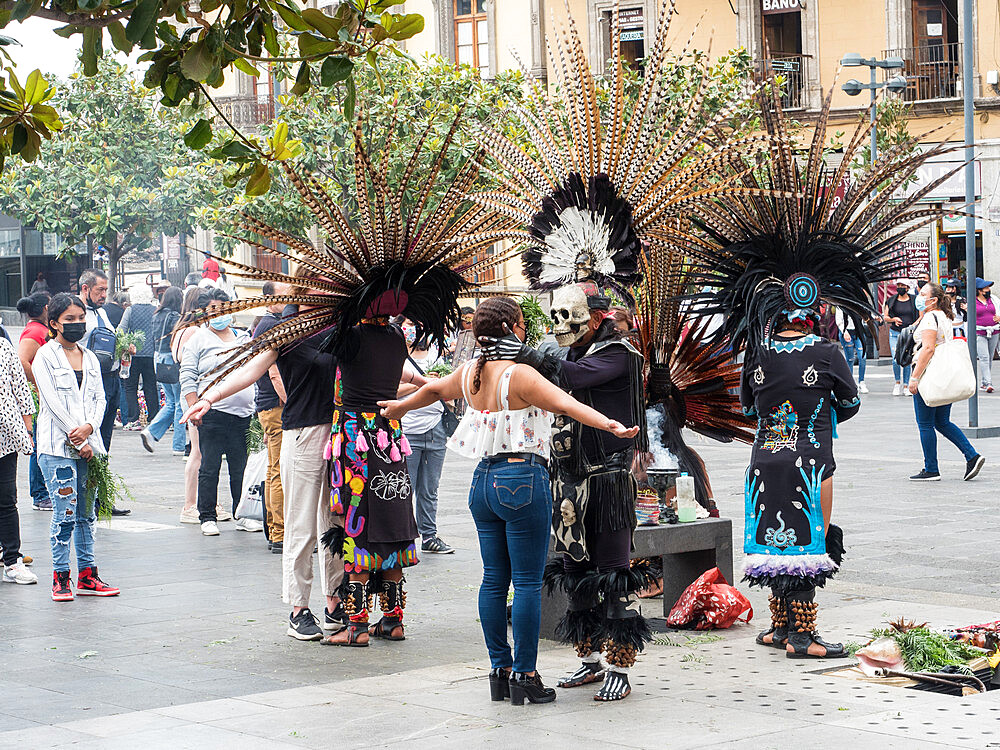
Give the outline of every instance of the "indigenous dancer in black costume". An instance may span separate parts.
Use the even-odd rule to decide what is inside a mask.
[[[501,239],[514,222],[466,198],[478,180],[477,160],[464,157],[452,141],[460,121],[456,118],[436,154],[421,151],[436,123],[428,122],[416,152],[407,154],[402,179],[396,178],[392,133],[375,133],[370,139],[384,150],[379,154],[368,153],[360,119],[355,129],[355,178],[348,203],[357,203],[357,215],[345,217],[340,198],[332,198],[315,177],[300,174],[284,161],[280,163],[320,231],[322,242],[317,246],[303,236],[279,230],[243,213],[240,224],[245,234],[235,238],[298,265],[294,277],[228,261],[240,276],[288,283],[293,294],[231,302],[203,312],[195,321],[272,304],[297,305],[299,311],[238,350],[221,367],[216,382],[244,364],[317,334],[326,334],[325,349],[334,353],[340,369],[340,399],[332,417],[331,438],[325,451],[331,470],[330,511],[340,519],[321,539],[331,554],[344,561],[346,575],[342,598],[348,617],[348,627],[322,641],[330,645],[367,646],[371,637],[402,641],[405,602],[402,569],[417,563],[411,487],[404,456],[410,451],[398,421],[382,418],[376,402],[395,398],[406,355],[403,332],[387,323],[390,316],[403,315],[415,323],[418,337],[433,339],[443,348],[447,332],[456,329],[460,314],[457,299],[476,293],[475,274],[506,259],[501,255],[478,263],[473,255]],[[460,164],[451,185],[435,185],[444,161]],[[369,628],[368,613],[373,594],[378,593],[383,619]],[[398,119],[390,118],[371,127],[393,129]],[[316,374],[334,380],[334,371]],[[424,378],[414,375],[412,381],[422,385]]]
[[[910,141],[860,173],[856,173],[838,205],[832,186],[841,184],[870,133],[870,125],[859,127],[846,147],[839,167],[829,170],[823,162],[830,97],[819,117],[807,155],[798,159],[776,97],[761,96],[760,118],[774,145],[766,163],[744,173],[743,182],[755,195],[719,196],[719,213],[712,222],[693,217],[708,239],[692,246],[684,277],[694,285],[711,287],[692,308],[699,315],[725,315],[722,331],[737,350],[746,346],[740,401],[759,422],[745,487],[745,577],[751,584],[771,588],[772,627],[758,637],[758,643],[783,649],[790,658],[843,656],[843,646],[824,642],[816,631],[815,589],[836,573],[844,550],[841,529],[831,524],[833,456],[831,443],[836,420],[852,417],[860,403],[851,373],[837,345],[817,337],[821,304],[836,305],[861,328],[863,319],[875,313],[870,286],[898,275],[897,242],[915,228],[938,219],[942,211],[917,202],[931,187],[889,204],[895,192],[927,160],[947,150],[940,147],[921,152]]]

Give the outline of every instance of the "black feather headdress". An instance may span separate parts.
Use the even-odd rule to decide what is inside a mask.
[[[237,350],[219,367],[216,382],[264,349],[280,347],[324,331],[330,331],[328,347],[340,349],[348,329],[366,318],[402,314],[414,322],[419,335],[443,344],[447,332],[457,327],[460,315],[457,300],[476,291],[475,275],[506,260],[504,254],[481,259],[476,255],[503,238],[512,220],[466,198],[479,179],[478,157],[467,158],[448,185],[436,186],[460,121],[460,112],[427,168],[422,162],[422,147],[435,123],[430,123],[398,178],[390,168],[390,140],[379,155],[369,153],[360,118],[354,131],[354,185],[344,186],[357,204],[357,212],[349,217],[316,179],[283,162],[284,171],[324,238],[316,245],[305,236],[306,228],[294,235],[242,213],[239,224],[244,233],[232,237],[290,262],[299,269],[294,275],[277,273],[225,259],[233,275],[256,280],[283,282],[307,293],[233,301],[196,314],[187,325],[197,324],[211,317],[280,303],[301,305],[304,309]]]
[[[551,94],[528,75],[527,104],[511,110],[523,127],[524,137],[518,142],[489,127],[483,127],[481,141],[490,160],[484,167],[501,187],[472,196],[474,200],[516,221],[518,228],[506,234],[525,250],[522,257],[527,278],[533,289],[546,289],[591,280],[631,301],[631,288],[638,279],[640,243],[663,248],[685,246],[691,237],[671,231],[670,218],[700,212],[718,194],[754,190],[742,184],[732,166],[739,158],[767,147],[766,133],[739,138],[724,136],[722,124],[753,95],[735,98],[717,112],[709,111],[709,71],[697,62],[695,89],[678,116],[667,70],[669,22],[674,12],[674,0],[657,0],[656,35],[649,48],[640,90],[635,97],[626,95],[626,65],[621,53],[618,0],[612,5],[610,75],[607,85],[607,107],[602,110],[599,88],[571,14],[566,26],[557,26],[547,41],[551,68],[557,73],[559,87]]]
[[[897,276],[902,258],[897,246],[905,235],[943,216],[944,209],[919,202],[953,173],[949,173],[902,198],[899,191],[925,162],[950,149],[947,145],[915,150],[918,137],[892,147],[873,165],[857,168],[858,154],[871,133],[871,124],[860,125],[844,149],[839,167],[829,166],[824,158],[832,92],[826,98],[806,153],[797,157],[775,90],[759,96],[761,120],[773,143],[767,159],[759,168],[742,174],[743,185],[761,190],[716,197],[716,210],[692,216],[708,241],[691,245],[685,276],[689,282],[712,290],[699,296],[698,314],[724,316],[721,333],[737,348],[755,349],[768,338],[780,316],[815,319],[822,301],[838,306],[860,326],[862,319],[876,313],[871,286]],[[836,187],[847,184],[841,197]]]

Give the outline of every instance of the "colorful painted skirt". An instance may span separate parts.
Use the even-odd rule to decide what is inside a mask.
[[[331,461],[331,512],[343,517],[345,530],[344,559],[346,573],[358,573],[412,566],[419,562],[414,541],[418,534],[413,511],[412,489],[405,458],[410,449],[398,420],[387,420],[375,411],[341,409],[334,412],[331,439],[328,445],[328,457]]]

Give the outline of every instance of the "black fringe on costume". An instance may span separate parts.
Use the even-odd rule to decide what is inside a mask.
[[[589,485],[589,502],[588,513],[594,513],[595,527],[598,532],[611,532],[636,526],[635,506],[637,487],[628,469],[619,469],[611,471],[593,474],[586,480]]]
[[[584,576],[576,588],[578,595],[592,597],[614,595],[621,595],[640,591],[657,582],[648,563],[639,563],[629,568],[603,572],[595,572],[591,575]]]
[[[586,642],[588,638],[592,643],[600,643],[600,639],[595,636],[602,630],[603,622],[603,613],[597,606],[589,609],[574,611],[567,611],[556,625],[555,634],[558,640],[565,644],[574,645]]]
[[[621,646],[632,647],[639,651],[643,650],[645,644],[652,641],[653,635],[646,618],[640,615],[635,617],[619,619],[602,618],[600,631],[598,637],[605,643],[613,643]]]
[[[320,538],[320,544],[336,557],[343,555],[344,544],[346,536],[344,527],[339,526],[333,526],[323,533]]]
[[[811,587],[823,588],[828,580],[834,577],[838,571],[821,572],[811,576],[778,575],[774,576],[754,576],[744,575],[743,582],[747,582],[751,587],[771,588],[776,596],[786,597],[793,592],[805,590]],[[845,551],[843,540],[843,531],[840,526],[830,523],[826,538],[826,548],[828,556],[840,567]]]
[[[570,589],[575,587],[575,582],[570,582],[570,578],[566,573],[564,569],[562,557],[558,556],[548,560],[543,571],[543,585],[546,589],[548,595],[552,595],[554,591],[559,590],[565,593],[570,593]]]

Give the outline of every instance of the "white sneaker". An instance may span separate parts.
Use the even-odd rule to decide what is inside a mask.
[[[864,381],[859,382],[859,392],[862,394],[868,394],[869,390]]]
[[[173,450],[172,453],[173,456],[181,457],[185,457],[186,455],[184,450]]]
[[[141,441],[144,447],[148,452],[153,453],[154,451],[155,440],[147,427],[141,431],[140,435]]]
[[[220,522],[233,520],[233,515],[231,511],[222,506],[217,506],[216,510],[217,516],[217,520]]]
[[[37,584],[38,580],[37,576],[32,572],[20,561],[10,566],[5,567],[2,578],[4,582],[26,585],[31,584]]]
[[[892,393],[893,396],[898,396],[902,395],[902,387],[900,383],[896,383],[893,388]]]
[[[180,514],[180,523],[185,524],[196,524],[200,523],[198,510],[196,506],[192,506],[189,508],[183,508]]]
[[[203,535],[208,536],[216,536],[220,534],[217,523],[212,521],[206,521],[201,524],[201,531]]]
[[[263,532],[263,524],[253,519],[241,518],[236,521],[235,528],[238,530],[249,532]]]
[[[909,384],[904,384],[903,387],[903,395],[908,396],[912,397],[912,394],[909,389]]]

